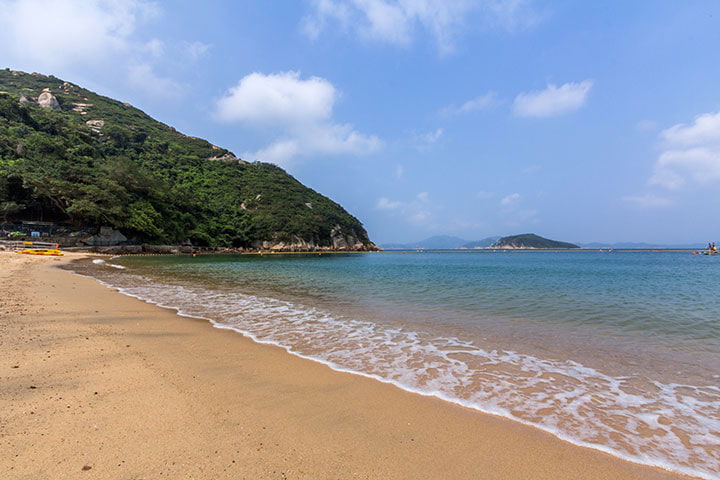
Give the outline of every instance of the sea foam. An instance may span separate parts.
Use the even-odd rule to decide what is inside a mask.
[[[514,351],[483,348],[468,340],[352,318],[312,307],[268,297],[182,285],[160,284],[138,275],[118,272],[102,282],[125,294],[162,307],[175,309],[180,315],[205,319],[220,328],[236,331],[259,342],[278,346],[295,355],[323,363],[336,370],[366,376],[418,394],[432,396],[487,413],[502,416],[545,430],[569,442],[603,451],[637,463],[655,466],[706,479],[713,479],[720,470],[720,387],[709,385],[689,385],[662,382],[640,376],[612,376],[571,360],[546,359]]]
[[[95,259],[91,262],[97,265],[100,265],[109,267],[122,270],[126,269],[126,267],[125,266],[109,263],[104,260],[100,259]]]

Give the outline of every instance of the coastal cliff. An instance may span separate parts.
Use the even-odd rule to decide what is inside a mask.
[[[317,250],[376,250],[361,222],[332,200],[303,185],[282,169],[272,164],[244,161],[228,150],[201,139],[184,135],[128,104],[102,96],[76,85],[51,76],[6,70],[0,70],[0,217],[5,224],[33,221],[89,229],[107,227],[120,231],[130,243],[175,244],[284,251]]]

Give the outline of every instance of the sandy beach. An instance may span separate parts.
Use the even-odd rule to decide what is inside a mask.
[[[418,395],[363,377],[334,371],[323,365],[290,355],[281,349],[256,343],[233,332],[216,329],[204,321],[190,319],[115,292],[90,279],[54,267],[78,257],[33,257],[0,252],[0,453],[2,479],[82,478],[117,479],[640,479],[688,478],[658,469],[636,465],[591,449],[574,446],[535,428]]]

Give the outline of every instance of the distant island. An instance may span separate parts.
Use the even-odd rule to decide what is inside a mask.
[[[132,105],[103,96],[55,77],[0,69],[0,220],[4,236],[27,233],[25,226],[56,238],[57,242],[84,242],[103,242],[131,244],[166,244],[290,251],[337,250],[376,250],[361,222],[332,200],[305,186],[277,166],[265,163],[249,163],[237,157],[230,151],[202,139],[185,135],[151,117]]]
[[[520,249],[576,249],[580,246],[567,242],[563,242],[549,239],[531,233],[503,237],[491,244],[489,248]]]
[[[498,236],[488,237],[481,240],[473,241],[469,242],[461,238],[453,236],[442,235],[430,237],[424,240],[416,242],[403,244],[399,243],[394,243],[382,244],[380,247],[391,250],[444,250],[467,249],[501,249],[506,248],[510,249],[514,248],[519,249],[568,249],[580,248],[577,244],[552,240],[530,233],[502,237]]]

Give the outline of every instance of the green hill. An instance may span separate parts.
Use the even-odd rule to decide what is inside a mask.
[[[517,248],[540,249],[568,249],[579,248],[579,246],[571,243],[552,240],[533,234],[522,234],[516,235],[502,237],[491,245],[490,248]]]
[[[52,76],[0,70],[0,219],[5,223],[23,220],[39,220],[80,227],[112,226],[132,240],[154,243],[178,243],[190,240],[194,245],[308,249],[319,248],[374,249],[362,224],[335,202],[303,185],[279,167],[270,164],[244,162],[225,149],[198,138],[187,136],[153,119],[135,107],[100,95]]]

